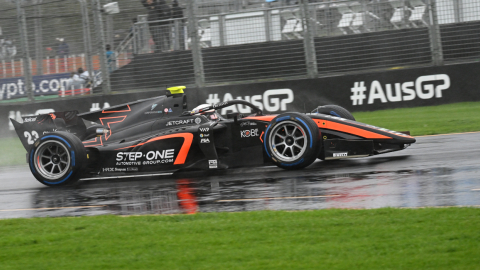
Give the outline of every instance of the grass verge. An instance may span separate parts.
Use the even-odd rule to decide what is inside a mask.
[[[0,138],[0,166],[7,166],[22,165],[26,164],[26,151],[21,142],[17,137],[13,138]]]
[[[411,108],[394,109],[369,112],[358,112],[353,114],[358,121],[377,126],[399,131],[411,131],[412,136],[453,133],[475,131],[480,131],[480,102],[465,102],[445,105]],[[25,164],[25,151],[18,138],[2,138],[0,141],[0,166],[8,166]]]
[[[410,131],[413,136],[454,133],[463,132],[480,131],[480,102],[465,102],[445,105],[410,108],[393,109],[370,112],[361,112],[353,113],[357,121],[397,131]]]
[[[64,218],[44,218],[0,220],[0,259],[3,269],[477,269],[480,264],[478,253],[480,213],[479,208],[454,208],[396,209],[387,208],[370,210],[342,210],[338,209],[294,212],[272,211],[232,213],[211,213],[191,215],[159,216],[132,216],[128,217],[110,216]]]

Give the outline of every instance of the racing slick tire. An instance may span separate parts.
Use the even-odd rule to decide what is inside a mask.
[[[87,160],[87,156],[86,151],[80,139],[71,133],[59,131],[46,134],[38,139],[28,153],[28,161],[30,170],[37,180],[43,184],[49,186],[60,186],[75,183],[80,177]]]
[[[267,154],[274,164],[281,168],[289,170],[304,168],[314,162],[318,155],[320,148],[320,133],[318,127],[311,118],[303,114],[297,113],[285,113],[279,115],[272,120],[266,129],[264,137],[264,148]]]
[[[325,106],[320,106],[313,110],[311,113],[318,113],[323,114],[340,117],[343,118],[350,120],[356,121],[354,117],[349,111],[342,107],[337,105],[323,105]]]

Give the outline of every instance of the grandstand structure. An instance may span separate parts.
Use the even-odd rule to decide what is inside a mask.
[[[32,77],[71,72],[80,67],[88,69],[97,87],[93,92],[107,94],[115,91],[156,89],[179,84],[198,87],[215,85],[298,78],[313,78],[363,72],[423,66],[435,66],[463,62],[475,62],[480,58],[480,33],[480,2],[473,0],[361,0],[299,1],[283,0],[271,1],[249,0],[209,0],[179,1],[184,16],[161,21],[149,20],[149,10],[138,1],[118,0],[119,13],[111,13],[105,8],[112,0],[78,0],[74,1],[40,0],[17,1],[5,0],[0,7],[0,46],[6,38],[13,40],[19,53],[14,57],[8,57],[0,47],[0,79],[21,78],[31,82]],[[114,49],[114,59],[105,55],[105,47],[109,43]],[[158,49],[159,31],[166,32],[161,35],[162,49]],[[60,39],[66,41],[68,51],[61,51],[63,44]]]

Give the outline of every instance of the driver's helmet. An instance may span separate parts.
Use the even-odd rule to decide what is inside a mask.
[[[206,111],[199,114],[206,116],[209,120],[215,121],[217,121],[221,118],[220,117],[217,112],[213,109]],[[207,104],[201,104],[194,108],[193,111],[194,111],[209,107],[211,105]]]

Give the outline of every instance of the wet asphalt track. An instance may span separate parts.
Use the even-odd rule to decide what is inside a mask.
[[[141,214],[167,214],[226,211],[277,210],[298,210],[336,208],[422,207],[427,206],[480,206],[480,132],[473,133],[421,137],[417,137],[417,143],[403,151],[367,158],[321,162],[316,162],[307,168],[299,171],[285,171],[273,166],[242,169],[233,169],[213,175],[200,175],[160,176],[132,179],[84,180],[74,187],[52,188],[46,187],[36,181],[26,165],[12,168],[0,168],[0,218],[97,215],[106,214],[134,215]]]

